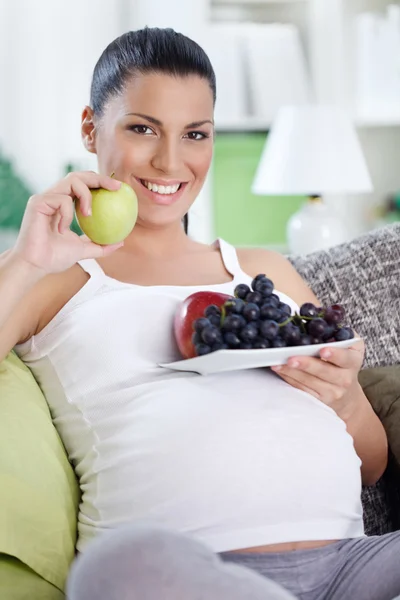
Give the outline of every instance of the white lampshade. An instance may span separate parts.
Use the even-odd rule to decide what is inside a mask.
[[[313,195],[367,193],[373,190],[371,179],[355,129],[348,115],[339,108],[331,106],[308,105],[306,106],[288,106],[280,109],[267,140],[252,187],[253,193],[261,195]]]

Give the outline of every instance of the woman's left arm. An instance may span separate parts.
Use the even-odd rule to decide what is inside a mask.
[[[386,469],[388,457],[388,443],[386,434],[382,424],[373,410],[358,381],[358,374],[362,366],[364,355],[364,342],[360,341],[348,349],[330,347],[321,350],[321,358],[317,358],[295,355],[289,359],[287,364],[280,367],[272,367],[273,371],[293,386],[309,393],[333,409],[346,424],[348,432],[353,438],[356,451],[362,462],[361,472],[364,485],[372,485],[377,482]],[[265,272],[268,268],[267,276],[271,278],[278,290],[285,293],[300,305],[309,301],[319,306],[319,301],[288,260],[281,255],[261,250],[246,252],[246,265],[252,275]]]

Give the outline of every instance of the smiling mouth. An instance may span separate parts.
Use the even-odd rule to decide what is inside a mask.
[[[147,180],[139,179],[140,183],[148,190],[161,195],[170,196],[176,194],[181,188],[183,184],[182,183],[171,185],[162,185],[146,181]]]

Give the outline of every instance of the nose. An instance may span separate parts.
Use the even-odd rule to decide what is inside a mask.
[[[182,159],[178,140],[170,138],[164,138],[159,141],[152,159],[152,166],[156,169],[166,174],[173,174],[178,173],[182,165]]]

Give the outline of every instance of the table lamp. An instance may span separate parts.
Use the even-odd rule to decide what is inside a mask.
[[[296,254],[304,254],[336,245],[346,241],[347,237],[345,225],[329,208],[322,200],[323,195],[335,195],[369,193],[373,190],[371,180],[356,131],[348,115],[341,108],[319,105],[287,106],[280,109],[274,121],[260,160],[252,188],[253,193],[259,195],[307,195],[308,200],[299,211],[290,218],[287,227],[287,239],[289,251]]]

